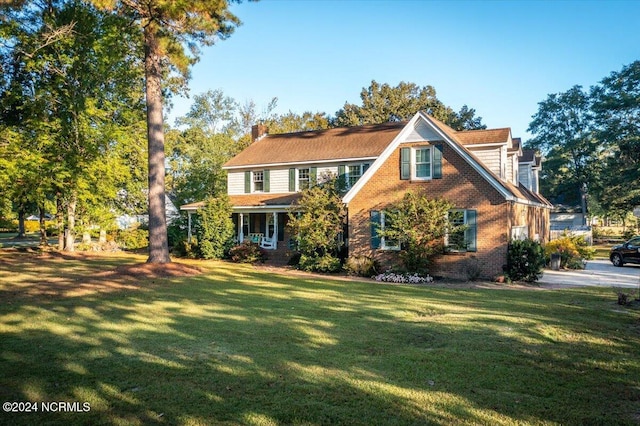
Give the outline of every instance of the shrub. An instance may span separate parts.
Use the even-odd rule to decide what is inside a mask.
[[[199,257],[199,250],[197,241],[194,237],[190,243],[187,239],[178,240],[173,246],[171,253],[178,257],[195,258]]]
[[[340,261],[337,257],[327,254],[320,256],[311,256],[303,254],[300,257],[299,268],[306,271],[315,272],[337,272],[341,270],[341,265]]]
[[[350,273],[356,275],[364,277],[371,277],[377,274],[380,269],[380,265],[378,261],[368,256],[350,256],[345,265],[345,269]]]
[[[433,278],[428,274],[425,276],[417,274],[386,272],[373,277],[376,281],[383,282],[403,283],[414,284],[430,283],[433,282]]]
[[[592,259],[596,249],[589,246],[583,236],[575,236],[563,235],[562,237],[551,241],[545,245],[544,250],[546,263],[550,263],[550,255],[556,253],[560,254],[560,267],[570,269],[582,269],[584,266],[583,259]]]
[[[118,245],[122,248],[130,250],[134,250],[144,248],[148,246],[148,242],[149,234],[148,230],[141,229],[131,229],[121,230],[117,231],[116,237],[115,239]]]
[[[255,263],[259,262],[264,263],[267,259],[267,252],[259,246],[259,244],[248,241],[243,241],[245,242],[232,247],[229,251],[229,257],[231,261],[238,263]]]
[[[231,207],[227,196],[220,196],[215,198],[209,198],[206,202],[204,208],[199,211],[200,217],[198,222],[196,231],[200,256],[206,259],[222,258],[227,250],[231,247],[234,230],[233,222],[231,218]]]
[[[522,240],[512,240],[509,246],[507,256],[507,264],[505,273],[512,281],[519,281],[523,280],[529,282],[537,281],[541,277],[543,268],[545,264],[545,258],[543,249],[540,243],[529,239]]]

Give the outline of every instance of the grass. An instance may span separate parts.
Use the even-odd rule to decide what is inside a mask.
[[[143,261],[144,257],[127,255],[61,259],[24,253],[7,255],[0,252],[0,401],[56,401],[90,403],[90,412],[0,413],[0,424],[57,424],[298,425],[535,424],[637,424],[640,419],[640,323],[638,310],[618,306],[612,289],[549,290],[512,288],[496,289],[468,288],[461,286],[401,286],[298,275],[285,275],[222,262],[198,262],[204,273],[194,277],[152,278],[122,276],[112,273],[118,265]]]

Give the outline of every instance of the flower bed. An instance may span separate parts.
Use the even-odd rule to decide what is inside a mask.
[[[416,274],[407,274],[409,273],[402,274],[390,272],[379,274],[373,277],[376,281],[381,282],[401,283],[412,284],[420,284],[429,283],[433,282],[433,278],[429,275],[423,276]]]

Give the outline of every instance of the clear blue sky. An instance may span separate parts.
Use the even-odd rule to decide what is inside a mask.
[[[359,92],[373,80],[394,86],[402,81],[434,86],[441,101],[456,110],[465,104],[472,108],[488,127],[511,127],[513,136],[528,139],[527,128],[541,101],[549,94],[563,92],[578,84],[588,88],[610,74],[640,58],[640,1],[449,1],[263,0],[259,2],[232,5],[231,10],[244,22],[230,38],[204,49],[200,62],[192,68],[191,95],[217,89],[241,103],[252,99],[261,111],[274,96],[278,98],[278,113],[324,112],[333,115],[347,102],[360,104]],[[186,114],[191,104],[191,99],[175,98],[173,110],[167,118],[172,125],[175,117]]]

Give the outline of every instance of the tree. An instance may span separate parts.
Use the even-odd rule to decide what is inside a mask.
[[[425,196],[410,192],[405,194],[402,200],[389,206],[385,210],[385,229],[378,229],[378,235],[401,246],[400,257],[408,272],[417,273],[427,273],[434,257],[444,252],[444,239],[447,234],[454,235],[464,232],[464,226],[454,225],[449,219],[449,211],[455,207],[451,202],[439,199],[430,199]]]
[[[611,155],[603,159],[607,166],[600,188],[600,202],[607,211],[615,211],[620,214],[628,212],[640,204],[640,61],[636,61],[623,67],[621,71],[612,73],[601,81],[598,85],[592,88],[593,108],[599,131],[598,135],[600,140],[605,144],[612,147]]]
[[[231,216],[232,209],[227,195],[221,195],[217,197],[211,197],[206,200],[204,208],[200,209],[198,212],[200,216],[197,225],[196,232],[199,250],[201,255],[204,259],[219,259],[223,257],[225,253],[232,245],[234,232],[234,226]]]
[[[265,126],[267,127],[270,133],[275,134],[299,132],[327,129],[331,127],[331,120],[326,114],[318,112],[314,113],[307,111],[300,115],[289,111],[288,113],[274,116],[264,121]]]
[[[459,113],[444,105],[436,96],[436,89],[431,86],[420,87],[413,83],[400,82],[395,88],[385,83],[381,85],[374,80],[368,88],[363,88],[361,92],[362,106],[347,103],[336,113],[335,126],[354,126],[408,120],[418,111],[425,111],[431,115],[449,125],[456,130],[483,129],[487,126],[481,125],[481,117],[475,118],[475,110],[464,106]]]
[[[197,45],[212,45],[216,39],[226,39],[240,23],[239,19],[228,11],[228,1],[205,0],[167,2],[158,0],[94,0],[99,6],[109,9],[137,23],[142,32],[144,43],[145,89],[147,108],[149,207],[149,263],[163,263],[170,262],[168,247],[167,229],[165,213],[165,168],[163,106],[163,79],[168,78],[170,71],[176,71],[178,77],[187,78],[190,65],[196,61],[199,53]],[[190,54],[185,50],[188,45]]]
[[[335,177],[326,177],[324,183],[306,189],[301,192],[301,198],[291,209],[288,215],[289,220],[288,227],[297,240],[298,250],[301,255],[300,262],[300,267],[305,270],[326,271],[334,271],[340,269],[340,263],[338,256],[343,243],[339,236],[343,233],[346,217],[346,207],[342,202]]]
[[[546,158],[545,169],[541,178],[544,192],[555,195],[555,201],[576,202],[580,203],[583,212],[587,213],[587,194],[590,186],[596,185],[602,163],[601,156],[604,148],[596,137],[594,117],[591,108],[591,99],[581,86],[575,86],[566,92],[548,95],[545,101],[539,103],[539,108],[528,128],[535,136],[528,144],[532,147],[541,151]]]

